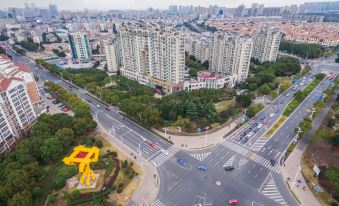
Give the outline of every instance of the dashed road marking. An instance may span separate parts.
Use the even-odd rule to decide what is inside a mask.
[[[211,152],[207,152],[205,153],[191,154],[189,155],[200,161],[202,161],[206,158],[211,154]]]
[[[261,186],[258,191],[259,192],[264,195],[273,200],[281,205],[287,206],[287,204],[283,198],[278,190],[277,186],[275,184],[273,177],[271,173],[270,172]]]

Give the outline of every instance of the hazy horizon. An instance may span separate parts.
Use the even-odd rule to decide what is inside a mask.
[[[238,0],[176,0],[113,0],[71,0],[73,1],[65,0],[60,0],[56,1],[50,0],[29,0],[25,1],[21,0],[13,0],[9,1],[1,0],[6,2],[2,2],[0,8],[2,9],[10,7],[15,7],[24,8],[24,3],[35,3],[36,7],[48,7],[49,3],[57,4],[59,10],[81,10],[85,8],[89,9],[104,10],[112,10],[116,9],[120,10],[137,9],[146,9],[150,7],[157,9],[167,9],[169,5],[185,5],[202,6],[207,7],[210,5],[217,5],[223,7],[236,7],[243,3],[246,7],[250,7],[252,3],[256,3],[263,4],[267,7],[280,6],[286,6],[290,5],[295,4],[299,5],[306,2],[322,2],[318,0],[286,0],[282,1],[262,0],[248,0],[244,1]]]

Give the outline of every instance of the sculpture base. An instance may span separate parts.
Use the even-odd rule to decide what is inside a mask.
[[[79,180],[78,181],[77,187],[75,187],[79,190],[84,189],[92,189],[96,188],[99,177],[99,174],[95,174],[96,179],[94,180],[91,179],[91,185],[89,186],[86,185],[86,178],[85,176],[84,181],[85,179],[84,184],[81,184]]]

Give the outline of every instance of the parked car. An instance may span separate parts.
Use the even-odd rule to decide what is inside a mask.
[[[156,144],[153,142],[151,142],[150,144],[149,142],[149,146],[152,148],[156,148]]]
[[[169,153],[167,150],[163,149],[161,149],[161,152],[166,155],[170,154]]]
[[[111,111],[111,109],[107,107],[105,108],[107,111]]]
[[[179,165],[184,166],[186,165],[186,162],[182,159],[178,159],[177,162]]]
[[[266,117],[264,115],[259,118],[262,120],[264,120]]]
[[[67,112],[71,109],[68,108],[66,107],[62,109],[62,111]]]
[[[261,123],[259,124],[258,124],[257,128],[259,128],[259,129],[264,125]]]
[[[257,127],[252,131],[256,133],[259,131],[259,128]]]
[[[266,119],[262,121],[262,125],[263,123],[264,125],[268,123],[268,120]]]
[[[268,116],[271,118],[276,114],[272,113]]]
[[[246,138],[245,136],[241,141],[241,143],[245,144],[248,140],[247,136]]]
[[[253,127],[256,127],[258,124],[256,121],[253,125]]]

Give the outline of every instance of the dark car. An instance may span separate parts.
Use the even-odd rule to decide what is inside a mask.
[[[284,100],[280,100],[280,104],[283,104],[284,102]]]
[[[264,120],[266,117],[264,115],[259,118],[262,120]]]
[[[271,166],[274,166],[276,163],[276,161],[272,159],[270,161]]]
[[[253,127],[256,127],[258,124],[256,121],[253,125]]]
[[[278,103],[278,101],[276,101],[275,100],[274,105],[277,105]]]
[[[111,111],[111,109],[107,107],[106,108],[107,111]]]
[[[241,141],[241,143],[246,143],[248,140],[247,136],[246,138],[245,136]]]
[[[232,166],[226,166],[225,169],[225,171],[229,172],[230,171],[234,170],[234,167]]]

